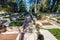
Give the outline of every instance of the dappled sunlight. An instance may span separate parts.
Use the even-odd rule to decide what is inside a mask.
[[[60,34],[59,36],[60,32],[59,34],[60,28],[60,0],[0,0],[0,25],[1,23],[0,28],[0,40],[60,40]]]

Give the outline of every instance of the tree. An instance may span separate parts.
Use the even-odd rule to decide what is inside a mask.
[[[2,0],[0,0],[0,5],[2,2]]]
[[[41,2],[42,7],[42,11],[47,12],[49,10],[49,6],[50,0],[42,0],[42,4]]]
[[[57,6],[58,6],[57,13],[60,13],[60,0],[59,0]]]
[[[34,5],[33,3],[30,7],[30,11],[29,9],[30,12],[34,12]]]
[[[15,0],[9,0],[7,1],[15,3],[17,1]]]
[[[7,0],[0,0],[0,5],[5,5],[7,2]]]
[[[42,3],[41,5],[40,3],[37,8],[38,13],[39,12],[42,11],[43,7]]]
[[[9,5],[4,6],[2,7],[2,11],[9,12],[10,12],[11,9]]]
[[[0,11],[3,11],[10,12],[14,10],[14,6],[15,2],[14,1],[16,0],[9,0],[7,4],[5,5],[0,4],[3,6],[0,8],[1,10]],[[3,1],[1,0],[0,1],[1,2],[3,3]]]
[[[48,12],[49,10],[49,6],[50,0],[41,0],[41,3],[37,5],[37,12],[43,11],[44,12]]]
[[[23,0],[21,0],[20,3],[20,12],[26,12],[26,4],[27,3],[23,2]]]

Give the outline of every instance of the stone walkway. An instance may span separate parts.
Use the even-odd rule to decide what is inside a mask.
[[[44,40],[57,40],[54,35],[49,32],[48,30],[40,29],[40,33],[44,36]],[[41,22],[37,20],[35,20],[36,18],[33,20],[37,21],[35,22],[41,26],[43,26]]]
[[[48,30],[40,29],[40,33],[44,36],[44,40],[57,40],[54,35],[49,32]],[[35,30],[34,30],[35,32],[37,31]],[[35,29],[35,28],[34,27],[34,29]]]
[[[60,23],[57,22],[49,19],[48,21],[55,23],[54,24],[59,26],[60,28]]]
[[[39,21],[35,21],[41,26],[43,26],[40,28],[48,29],[59,28],[60,30],[60,27],[54,23],[49,21],[52,25],[41,25],[43,24]]]
[[[54,34],[52,34],[47,30],[45,30],[41,29],[40,32],[43,36],[44,34],[44,40],[58,40],[52,35]]]
[[[41,27],[45,29],[49,29],[60,28],[54,25],[45,25]]]
[[[60,28],[60,25],[56,22],[52,20],[49,20],[49,22],[56,26],[58,28]]]

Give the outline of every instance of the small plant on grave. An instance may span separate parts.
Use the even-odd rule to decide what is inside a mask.
[[[35,25],[35,20],[33,20],[33,24]]]
[[[35,24],[35,27],[37,31],[37,34],[40,34],[39,30],[40,30],[39,24]]]
[[[35,29],[36,27],[38,37],[37,40],[44,40],[44,38],[42,34],[41,35],[39,30],[40,30],[39,24],[35,24]]]

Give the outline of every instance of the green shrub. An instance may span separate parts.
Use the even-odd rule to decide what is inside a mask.
[[[35,25],[35,20],[33,20],[33,24]]]
[[[57,18],[57,20],[60,20],[60,18]]]
[[[35,24],[35,27],[37,31],[37,34],[40,34],[39,30],[40,30],[39,24]]]
[[[22,26],[23,22],[12,22],[8,25],[11,26]]]

